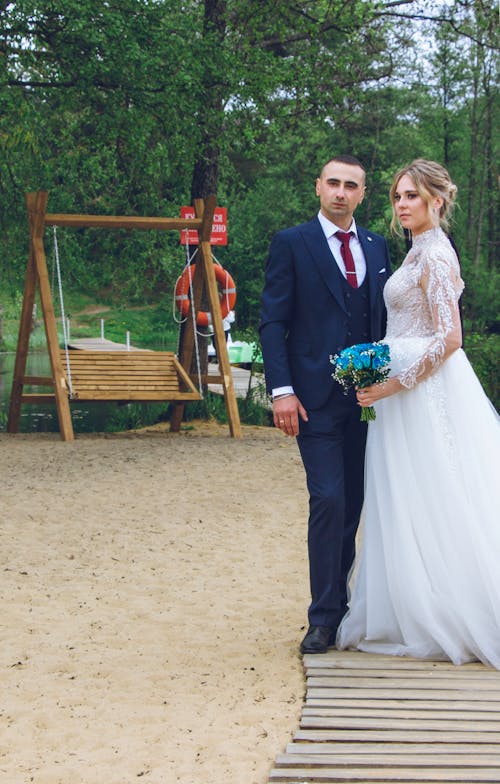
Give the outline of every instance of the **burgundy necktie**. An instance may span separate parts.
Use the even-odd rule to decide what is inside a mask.
[[[341,255],[344,262],[348,283],[354,288],[358,287],[355,265],[349,243],[351,236],[350,232],[345,232],[337,231],[336,235],[341,242]]]

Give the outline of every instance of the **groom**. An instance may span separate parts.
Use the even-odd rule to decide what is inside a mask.
[[[301,645],[301,653],[322,653],[335,643],[336,631],[347,608],[347,583],[355,552],[355,537],[363,501],[364,459],[367,425],[361,421],[354,390],[346,396],[331,376],[333,369],[329,356],[352,344],[382,339],[385,331],[385,311],[382,290],[391,270],[387,245],[383,237],[356,226],[353,215],[365,194],[365,169],[353,156],[340,155],[327,162],[316,181],[316,194],[319,198],[319,214],[310,222],[281,231],[272,239],[265,273],[260,330],[267,389],[272,394],[274,424],[287,435],[296,437],[305,470],[310,500],[308,538],[311,602],[308,613],[309,629]]]

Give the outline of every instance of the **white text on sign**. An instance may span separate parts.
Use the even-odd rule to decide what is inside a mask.
[[[227,245],[227,208],[221,207],[216,207],[214,213],[210,239],[210,245]],[[198,230],[193,229],[183,229],[180,233],[180,240],[181,244],[199,244]],[[181,206],[181,218],[193,219],[196,217],[194,207],[190,206]]]

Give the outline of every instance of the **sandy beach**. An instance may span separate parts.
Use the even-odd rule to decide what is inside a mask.
[[[1,667],[2,673],[0,781],[10,784],[126,784],[140,780],[152,784],[265,784],[276,754],[282,752],[297,726],[305,688],[298,647],[307,619],[308,585],[306,543],[307,496],[303,471],[296,444],[271,428],[244,427],[242,440],[230,439],[227,426],[196,422],[178,434],[170,434],[164,426],[127,434],[79,436],[74,443],[63,443],[57,434],[0,435],[0,463],[2,480],[1,547]]]

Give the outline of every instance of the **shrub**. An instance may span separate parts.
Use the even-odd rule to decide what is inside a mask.
[[[500,348],[500,335],[496,334],[484,335],[477,333],[472,333],[464,336],[464,348],[471,363],[487,395],[497,410],[500,408],[500,401],[498,371],[498,360]]]

